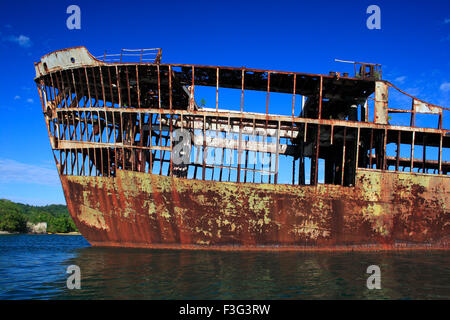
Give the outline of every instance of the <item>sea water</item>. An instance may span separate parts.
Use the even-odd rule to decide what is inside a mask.
[[[82,236],[72,235],[0,235],[0,299],[450,299],[450,251],[426,250],[383,252],[227,252],[205,251],[161,250],[92,247]],[[380,271],[380,289],[368,289],[367,281],[371,274],[367,272],[368,266],[378,266]],[[67,272],[68,266],[78,266],[80,273],[80,289],[69,289],[67,283],[72,274]]]

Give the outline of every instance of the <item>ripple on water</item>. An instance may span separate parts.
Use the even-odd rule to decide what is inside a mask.
[[[309,252],[305,253],[285,252],[243,252],[179,251],[108,248],[93,248],[80,236],[38,235],[9,235],[0,237],[0,299],[450,299],[450,251],[354,252]],[[368,290],[366,286],[366,269],[371,264],[380,265],[382,290]],[[81,290],[70,290],[66,288],[66,268],[73,263],[81,268]]]

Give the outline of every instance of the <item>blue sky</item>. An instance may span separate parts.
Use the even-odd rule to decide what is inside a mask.
[[[450,1],[442,1],[221,1],[78,1],[0,1],[0,62],[2,78],[0,89],[0,109],[3,121],[0,127],[0,197],[31,204],[65,203],[56,170],[34,81],[34,62],[47,53],[58,49],[83,45],[94,55],[103,55],[105,48],[110,52],[119,52],[121,48],[163,48],[163,62],[210,65],[243,66],[255,68],[327,74],[331,71],[353,71],[350,66],[334,62],[334,58],[382,63],[384,79],[428,102],[450,107]],[[66,26],[66,7],[76,3],[81,9],[81,30],[69,30]],[[366,8],[373,3],[381,8],[381,30],[369,30],[366,26]]]

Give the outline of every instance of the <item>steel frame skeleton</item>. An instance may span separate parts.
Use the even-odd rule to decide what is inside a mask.
[[[138,52],[140,63],[104,63],[95,66],[85,65],[72,68],[52,70],[36,78],[37,85],[54,154],[60,173],[64,175],[115,176],[117,170],[130,170],[170,176],[178,175],[181,169],[173,160],[173,132],[178,129],[190,131],[192,147],[190,158],[195,160],[187,165],[185,178],[246,183],[273,183],[306,184],[305,159],[310,161],[310,184],[315,185],[322,182],[350,186],[354,184],[355,173],[358,168],[372,169],[374,162],[379,170],[408,171],[420,170],[424,173],[447,175],[450,171],[450,162],[446,160],[443,150],[450,147],[450,132],[442,127],[444,114],[450,109],[424,103],[413,96],[412,110],[390,108],[380,109],[381,102],[375,98],[375,110],[370,110],[367,101],[376,90],[375,82],[381,82],[387,87],[402,91],[387,82],[355,78],[242,68],[172,64],[160,64],[160,59],[152,63],[142,63],[143,50]],[[270,99],[273,92],[292,95],[292,114],[288,116],[270,114]],[[221,87],[240,89],[240,111],[220,110],[219,101]],[[266,92],[265,114],[245,111],[244,101],[246,91]],[[391,113],[411,113],[410,127],[383,123],[383,117],[370,121],[367,115],[371,112],[385,112],[386,120]],[[200,108],[196,101],[197,87],[214,87],[216,99],[214,109]],[[417,115],[429,113],[439,115],[437,128],[417,127]],[[292,157],[292,169],[289,178],[281,181],[279,177],[280,157]],[[296,116],[295,105],[297,94],[302,97],[302,111]],[[427,159],[429,146],[437,148],[437,159]],[[350,107],[361,107],[361,119],[353,118]],[[405,158],[399,151],[404,144],[410,147],[410,158]],[[422,147],[422,159],[415,159],[414,148]],[[395,156],[388,155],[387,147],[391,144],[396,146]],[[267,166],[250,161],[260,158]],[[321,158],[325,164],[325,170],[319,170]],[[228,164],[227,157],[238,160]],[[206,156],[213,153],[213,161]],[[320,175],[326,175],[321,182]]]

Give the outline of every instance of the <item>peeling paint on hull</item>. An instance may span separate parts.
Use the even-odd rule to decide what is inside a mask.
[[[370,170],[358,170],[355,188],[332,185],[302,186],[263,184],[244,184],[184,179],[120,170],[115,177],[60,176],[69,210],[79,230],[92,245],[150,248],[244,250],[342,250],[410,248],[448,248],[450,240],[450,177],[439,176]]]

